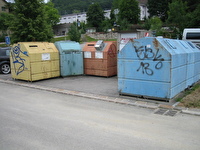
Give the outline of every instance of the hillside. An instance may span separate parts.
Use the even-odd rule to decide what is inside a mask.
[[[97,2],[101,5],[102,9],[111,9],[113,0],[52,0],[53,4],[54,2],[55,8],[57,8],[59,11],[60,15],[69,14],[73,13],[74,12],[84,12],[84,11],[86,12],[90,4],[94,3],[92,2]]]

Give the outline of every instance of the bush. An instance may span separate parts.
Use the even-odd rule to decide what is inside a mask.
[[[80,42],[81,34],[78,29],[76,25],[74,24],[73,23],[70,27],[68,34],[70,40],[73,41]]]

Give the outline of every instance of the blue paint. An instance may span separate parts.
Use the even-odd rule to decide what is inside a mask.
[[[14,64],[14,68],[16,75],[18,75],[23,72],[26,68],[25,66],[25,62],[26,60],[22,58],[23,55],[29,57],[27,51],[21,51],[20,46],[20,44],[18,44],[18,45],[12,48],[11,53],[11,54],[13,61],[12,63]]]
[[[160,99],[171,99],[182,91],[196,82],[200,79],[200,50],[195,47],[193,43],[187,41],[167,39],[161,38],[143,38],[141,39],[136,39],[132,42],[130,41],[126,44],[122,50],[118,52],[118,90],[120,94],[126,94],[131,95],[148,97]]]

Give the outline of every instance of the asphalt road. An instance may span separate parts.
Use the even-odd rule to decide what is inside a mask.
[[[108,96],[116,98],[124,98],[128,99],[133,100],[133,101],[138,100],[155,103],[171,105],[175,104],[177,102],[174,100],[170,100],[170,102],[161,101],[157,100],[150,100],[142,98],[139,98],[131,96],[119,95],[118,88],[118,80],[117,76],[109,77],[108,79],[107,77],[91,76],[87,75],[73,76],[52,78],[44,80],[41,80],[33,82],[29,82],[21,80],[16,80],[12,79],[11,74],[6,75],[0,74],[0,79],[18,82],[27,84],[44,86],[45,87],[63,89],[73,91],[83,92],[87,94],[93,94],[105,96]]]
[[[191,115],[179,114],[173,117],[154,114],[154,110],[106,102],[98,100],[89,99],[50,92],[19,86],[4,83],[0,83],[0,150],[33,150],[37,149],[60,150],[135,150],[133,149],[142,150],[153,150],[157,149],[170,150],[200,150],[200,145],[199,141],[200,137],[200,117]]]

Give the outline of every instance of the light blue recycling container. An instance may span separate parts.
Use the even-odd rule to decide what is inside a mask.
[[[134,39],[134,41],[129,41],[118,53],[118,88],[119,94],[136,96],[155,99],[162,100],[169,100],[171,99],[185,89],[192,85],[200,79],[200,51],[194,44],[189,41],[175,40],[171,39],[148,37],[150,38]]]
[[[70,41],[57,41],[59,42],[55,42],[55,45],[59,51],[60,57],[60,66],[61,76],[65,76],[82,75],[83,73],[83,53],[80,44],[78,42]]]

